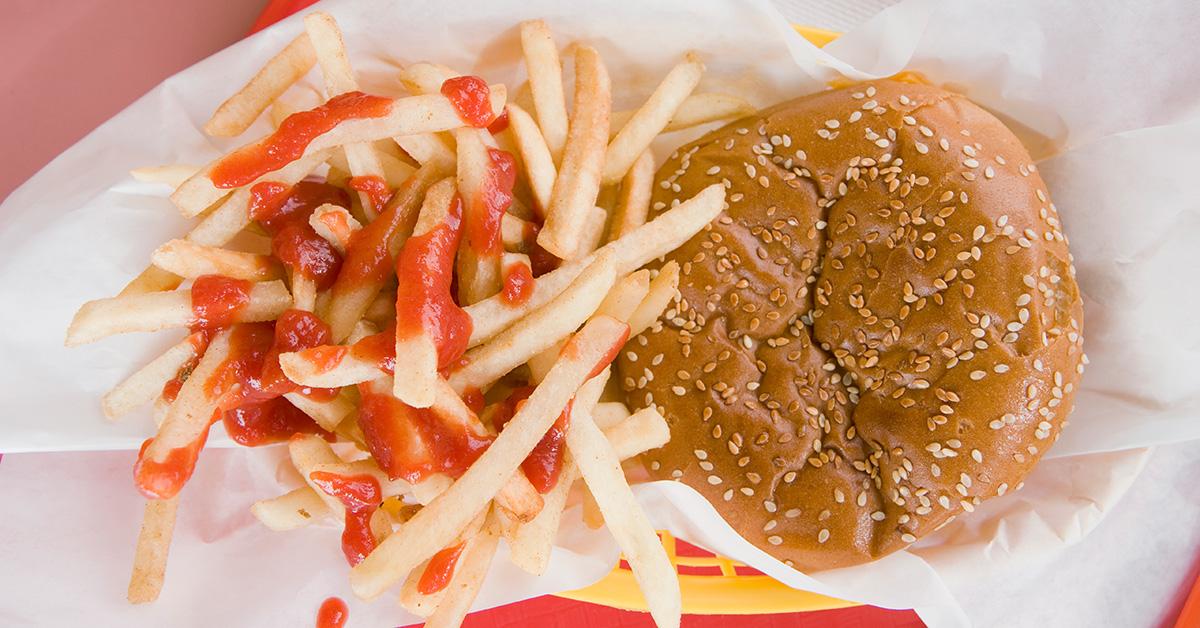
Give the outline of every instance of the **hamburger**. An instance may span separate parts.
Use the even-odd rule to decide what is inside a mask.
[[[716,181],[728,187],[727,208],[708,228],[668,256],[682,267],[678,300],[657,324],[630,343],[618,362],[621,385],[631,407],[654,405],[667,418],[673,435],[668,445],[645,456],[654,477],[682,481],[703,494],[742,536],[795,569],[812,570],[856,565],[902,549],[988,499],[1016,489],[1065,427],[1086,358],[1082,348],[1082,306],[1066,235],[1036,167],[1018,139],[995,117],[963,97],[931,86],[886,80],[859,84],[788,101],[727,125],[678,150],[658,172],[651,213],[659,213]]]

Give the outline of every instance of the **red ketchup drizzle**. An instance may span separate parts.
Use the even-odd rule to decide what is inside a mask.
[[[394,372],[396,353],[395,330],[392,325],[383,331],[363,338],[350,347],[350,352],[354,357],[377,364],[381,369],[390,374]]]
[[[348,620],[349,610],[347,605],[342,599],[335,597],[330,597],[323,601],[318,611],[317,618],[316,628],[343,628]]]
[[[400,233],[407,233],[416,219],[417,213],[413,211],[402,212],[400,207],[392,207],[383,212],[372,221],[353,234],[347,246],[342,270],[333,288],[333,295],[336,300],[339,296],[350,292],[363,284],[379,285],[385,281],[393,267],[393,243]],[[401,189],[416,185],[416,179],[412,176],[401,185]]]
[[[348,207],[350,203],[347,194],[341,189],[326,183],[305,180],[290,188],[278,182],[260,182],[251,187],[250,218],[259,222],[272,238],[272,252],[291,272],[299,272],[315,281],[319,290],[324,290],[334,283],[342,264],[342,258],[332,244],[318,235],[309,222],[309,218],[318,207],[327,203]]]
[[[630,330],[628,324],[626,324],[622,335],[615,340],[607,349],[605,353],[600,358],[590,373],[587,377],[588,380],[598,375],[615,359],[621,349],[629,338]],[[572,359],[577,359],[579,355],[579,349],[573,336],[562,348],[559,355]]]
[[[424,595],[430,595],[446,588],[452,577],[457,563],[465,547],[465,542],[445,548],[436,553],[429,561],[418,582],[418,591]]]
[[[392,192],[389,191],[386,182],[381,177],[373,175],[351,177],[348,181],[349,187],[364,194],[369,198],[373,210],[377,213],[382,212],[385,207],[392,196]]]
[[[459,477],[492,442],[493,436],[477,434],[457,424],[440,417],[433,408],[414,408],[389,395],[371,392],[368,385],[360,385],[359,422],[369,451],[391,479],[403,479],[414,484],[434,473],[445,473],[453,477]]]
[[[249,304],[252,283],[246,280],[235,279],[219,275],[204,275],[195,279],[191,291],[191,305],[193,318],[192,329],[195,331],[219,329],[233,325],[239,313]]]
[[[524,239],[528,247],[528,253],[533,277],[539,277],[556,269],[561,263],[560,259],[546,250],[537,243],[537,237],[541,227],[534,222],[525,222]]]
[[[344,555],[351,566],[359,564],[376,547],[376,540],[370,528],[370,520],[382,500],[382,490],[376,478],[367,474],[344,476],[328,472],[316,471],[309,476],[312,481],[326,493],[338,499],[345,507],[345,523],[342,538],[342,547]]]
[[[142,495],[149,499],[168,499],[175,496],[193,473],[198,456],[206,441],[208,433],[208,426],[203,431],[197,439],[186,445],[172,449],[161,462],[148,458],[145,454],[153,439],[147,439],[141,446],[134,468],[135,483]]]
[[[490,100],[490,90],[487,82],[477,76],[461,76],[448,79],[444,82],[440,90],[443,96],[449,99],[463,121],[470,126],[478,128],[485,128],[494,121]]]
[[[505,131],[509,126],[509,117],[508,110],[504,108],[501,112],[487,128],[490,133],[494,135]]]
[[[483,393],[479,388],[473,387],[469,387],[462,393],[462,398],[464,402],[471,411],[477,415],[481,413],[485,406],[485,401]]]
[[[522,263],[513,263],[504,269],[503,284],[501,298],[504,303],[511,306],[518,306],[525,303],[531,298],[534,287],[534,278],[530,266]]]
[[[456,194],[448,214],[443,222],[422,235],[410,237],[405,243],[398,257],[395,275],[400,278],[396,299],[396,334],[398,338],[410,338],[423,333],[430,337],[437,348],[439,369],[444,368],[456,360],[465,352],[472,328],[471,317],[453,301],[451,288],[455,255],[461,234],[462,201]]]
[[[482,258],[491,259],[499,257],[503,250],[501,232],[502,217],[512,204],[516,173],[514,157],[506,151],[488,148],[489,166],[470,214],[471,218],[465,225],[465,244]]]
[[[351,119],[384,117],[391,111],[392,100],[355,91],[342,94],[313,109],[295,113],[285,119],[274,133],[261,142],[240,149],[220,160],[208,175],[214,186],[220,188],[232,188],[246,185],[263,175],[277,170],[301,157],[313,139],[331,130],[340,123]]]
[[[560,474],[565,453],[565,436],[573,406],[573,397],[568,403],[556,421],[537,444],[521,465],[524,474],[537,491],[542,494],[549,492],[557,483]],[[513,417],[533,391],[533,387],[521,387],[513,390],[493,418],[494,423],[498,429],[502,429]]]

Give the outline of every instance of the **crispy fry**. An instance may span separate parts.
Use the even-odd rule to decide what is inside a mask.
[[[501,237],[505,250],[515,252],[527,252],[529,243],[528,236],[532,231],[533,227],[532,223],[517,217],[507,212],[501,219]]]
[[[623,402],[616,401],[598,403],[592,414],[593,420],[601,429],[606,431],[613,426],[625,420],[631,415],[629,409]]]
[[[309,222],[318,235],[330,242],[339,253],[344,255],[352,236],[363,227],[346,209],[336,205],[326,203],[317,208],[310,217]]]
[[[400,605],[410,612],[421,617],[429,617],[441,604],[452,587],[448,586],[436,592],[428,594],[422,593],[419,586],[430,561],[427,561],[412,571],[403,583],[399,597]],[[469,546],[479,534],[482,529],[490,511],[480,513],[447,547],[453,547],[463,544],[464,549],[454,567],[455,574],[461,568],[469,550]]]
[[[166,384],[176,377],[177,373],[197,356],[198,348],[202,342],[199,333],[193,333],[168,349],[162,354],[132,374],[108,392],[102,399],[102,406],[107,419],[114,420],[143,405],[157,398]]]
[[[638,158],[622,180],[615,211],[612,219],[608,237],[609,241],[615,240],[641,226],[647,220],[654,178],[654,160],[650,149],[646,149]]]
[[[602,255],[581,273],[577,281],[550,302],[519,321],[490,341],[467,352],[463,361],[465,366],[451,373],[447,381],[460,394],[469,388],[482,389],[552,345],[570,335],[594,313],[613,284],[615,277],[611,260]]]
[[[642,269],[626,276],[614,284],[596,311],[597,315],[609,316],[622,321],[627,321],[648,293],[650,282],[650,274],[648,270]]]
[[[576,82],[574,109],[560,166],[546,214],[546,222],[538,237],[538,243],[549,252],[561,258],[567,258],[576,251],[588,214],[596,204],[603,167],[611,104],[611,87],[607,71],[598,53],[592,47],[580,46],[575,54]]]
[[[331,97],[358,89],[358,85],[345,50],[340,29],[332,16],[322,11],[304,16],[304,24],[323,75],[327,94]],[[355,142],[343,146],[350,172],[354,177],[371,176],[386,179],[384,167],[370,142]],[[359,197],[364,215],[372,221],[382,209],[374,207],[368,194],[360,192]]]
[[[581,517],[584,524],[590,529],[597,530],[604,526],[604,520],[598,504],[593,493],[585,484],[582,488],[581,513]]]
[[[292,293],[292,308],[309,312],[314,311],[318,292],[315,280],[300,273],[293,273],[291,289]]]
[[[657,625],[661,627],[679,627],[681,611],[680,591],[676,572],[659,541],[656,532],[637,503],[628,485],[616,453],[601,431],[589,417],[571,421],[566,432],[566,443],[587,485],[596,499],[609,529],[620,546],[646,599],[648,608]]]
[[[173,290],[181,284],[184,279],[179,276],[151,265],[144,270],[124,287],[118,296],[126,296]]]
[[[137,181],[147,183],[161,183],[176,187],[200,170],[197,166],[177,164],[152,167],[144,167],[136,168],[130,171],[131,176]]]
[[[411,233],[427,190],[446,174],[438,163],[430,163],[422,166],[396,191],[384,212],[358,234],[355,243],[348,247],[342,270],[331,289],[331,300],[322,318],[329,322],[334,340],[339,342],[349,334],[356,322],[362,318],[385,284],[394,274],[394,266],[392,262]]]
[[[86,302],[76,314],[67,332],[66,345],[71,346],[92,342],[111,335],[141,331],[154,331],[174,327],[186,327],[195,322],[190,291],[175,291],[122,296]],[[253,284],[249,294],[249,302],[235,315],[235,322],[255,322],[275,319],[291,305],[292,299],[281,281],[273,281]]]
[[[248,129],[267,107],[310,70],[317,61],[308,34],[300,34],[282,50],[270,59],[249,82],[220,105],[204,126],[204,133],[213,136],[230,137],[238,135]]]
[[[552,191],[557,175],[555,162],[546,141],[537,125],[532,118],[525,110],[514,104],[509,104],[507,108],[510,125],[517,149],[524,165],[524,172],[534,199],[534,208],[539,218],[544,218],[546,209],[550,204]]]
[[[314,400],[298,392],[288,393],[284,395],[286,399],[316,422],[319,426],[328,431],[334,431],[349,416],[355,411],[355,404],[350,394],[343,391],[340,394],[327,401],[323,400]]]
[[[463,203],[463,225],[479,224],[485,221],[485,213],[489,211],[484,197],[490,176],[491,162],[489,147],[484,138],[485,130],[463,128],[455,132],[458,150],[457,159],[457,187]],[[464,240],[457,253],[456,264],[459,303],[465,305],[479,301],[498,292],[500,285],[500,271],[499,258],[477,249],[468,242],[468,233],[464,233]]]
[[[482,530],[475,537],[468,541],[453,575],[446,589],[447,593],[425,624],[425,628],[455,628],[461,625],[480,590],[488,572],[497,547],[499,535],[495,514],[491,514]]]
[[[628,332],[624,323],[601,317],[592,319],[571,341],[572,348],[550,372],[491,445],[462,476],[444,493],[415,515],[405,526],[378,546],[375,551],[351,571],[351,586],[360,597],[372,598],[445,546],[476,516],[499,491],[542,437],[593,369]]]
[[[433,402],[438,374],[438,350],[434,338],[427,330],[416,334],[396,334],[396,360],[393,393],[395,397],[414,407],[422,408],[429,407]],[[455,202],[454,180],[445,179],[430,188],[422,206],[417,222],[413,230],[414,237],[425,234],[445,222]],[[414,278],[401,278],[405,281],[410,281]]]
[[[357,118],[343,121],[327,132],[317,136],[304,149],[303,156],[308,156],[324,150],[358,142],[366,142],[390,137],[448,130],[461,127],[463,123],[456,108],[446,97],[439,94],[415,96],[394,99],[387,114],[376,118]],[[209,176],[220,160],[216,160],[186,181],[172,195],[172,200],[185,215],[194,216],[227,194],[231,190],[217,187]],[[505,102],[506,92],[504,85],[491,85],[489,97],[493,114],[499,115]],[[265,138],[237,150],[256,150],[267,142]],[[258,179],[275,180],[275,174],[266,171]]]
[[[142,523],[136,547],[133,568],[126,597],[130,603],[137,604],[152,602],[158,597],[163,585],[178,504],[178,496],[163,500],[148,500],[145,506]]]
[[[345,507],[338,498],[328,495],[313,482],[310,476],[320,465],[328,465],[337,464],[343,461],[323,438],[310,434],[295,434],[288,443],[288,449],[291,462],[307,485],[320,499],[335,519],[340,520],[344,517]]]
[[[659,271],[658,275],[651,281],[648,294],[629,318],[631,329],[631,336],[636,336],[652,326],[678,293],[679,271],[679,264],[673,260],[664,265]]]
[[[696,87],[704,71],[704,67],[695,53],[689,53],[684,61],[672,68],[644,104],[638,109],[610,142],[605,156],[602,183],[615,184],[621,180],[637,158],[647,149],[652,141],[667,125],[683,101]]]
[[[271,256],[234,251],[213,246],[202,245],[182,239],[174,239],[167,242],[154,251],[150,259],[155,266],[179,276],[187,278],[194,278],[202,275],[217,274],[239,279],[254,281],[267,281],[283,278],[282,268]]]
[[[491,338],[520,318],[552,299],[569,285],[579,273],[597,256],[607,252],[613,254],[617,275],[626,274],[671,251],[700,231],[721,212],[726,192],[721,184],[712,184],[690,199],[671,209],[618,240],[606,245],[587,258],[564,264],[557,269],[536,279],[531,299],[519,306],[509,306],[498,295],[464,308],[472,317],[474,327],[469,345],[475,346]]]
[[[626,460],[651,450],[664,446],[670,440],[670,430],[665,420],[654,407],[646,407],[605,429],[604,433],[619,460]],[[592,416],[599,428],[599,413],[593,412]]]
[[[306,526],[315,520],[330,515],[330,511],[320,495],[310,487],[306,485],[274,498],[256,501],[251,507],[251,513],[263,524],[273,531],[285,531]]]
[[[529,77],[528,83],[541,131],[556,162],[561,158],[568,135],[568,120],[559,54],[550,30],[544,21],[539,19],[522,22],[520,26],[521,43]]]
[[[568,259],[581,259],[593,252],[603,243],[607,220],[607,211],[598,205],[588,212],[585,223],[578,242],[578,247]]]
[[[439,163],[445,168],[452,167],[456,159],[454,151],[441,134],[428,133],[394,137],[394,140],[398,146],[414,160],[422,165],[432,162]]]
[[[319,388],[333,388],[353,385],[374,380],[387,375],[376,361],[359,357],[347,348],[343,350],[334,346],[322,346],[294,352],[287,352],[280,354],[279,361],[284,374],[292,381],[303,386]],[[328,351],[338,351],[336,359],[328,358]]]
[[[734,119],[752,115],[757,109],[747,101],[737,96],[721,93],[700,93],[690,95],[679,105],[667,126],[663,129],[663,133],[681,130],[716,121]],[[611,129],[614,136],[632,118],[636,111],[621,111],[612,113]]]

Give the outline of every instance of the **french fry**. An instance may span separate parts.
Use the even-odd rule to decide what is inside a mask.
[[[511,306],[496,296],[464,308],[471,316],[474,326],[469,346],[476,346],[490,339],[517,320],[546,303],[566,288],[595,257],[604,254],[612,254],[617,275],[627,274],[676,248],[700,231],[719,215],[724,205],[725,189],[721,184],[713,184],[689,199],[621,238],[602,247],[586,258],[564,264],[557,269],[536,279],[533,292],[529,300],[519,306]]]
[[[554,160],[546,141],[537,125],[529,114],[517,105],[510,103],[507,107],[510,127],[518,151],[525,167],[524,171],[534,199],[534,208],[539,218],[544,218],[546,209],[549,205],[557,172]]]
[[[650,205],[654,178],[654,160],[650,149],[646,149],[638,158],[622,180],[615,210],[611,223],[608,237],[609,241],[615,240],[639,227],[646,222]]]
[[[346,209],[336,205],[326,203],[317,208],[310,217],[309,222],[318,235],[330,242],[339,253],[344,255],[351,238],[363,226]]]
[[[126,597],[130,603],[139,604],[152,602],[158,598],[163,585],[169,550],[174,529],[178,504],[178,496],[163,500],[147,500],[135,551],[134,563]]]
[[[353,385],[374,380],[387,375],[375,360],[361,358],[348,349],[333,345],[329,345],[293,352],[280,353],[279,361],[284,374],[292,381],[300,385],[318,388],[334,388]],[[337,351],[336,359],[330,359],[326,353],[330,351]]]
[[[454,479],[445,474],[435,473],[426,477],[420,482],[414,484],[412,488],[412,496],[420,505],[427,505],[446,490],[454,483]]]
[[[523,53],[529,77],[529,85],[540,128],[548,147],[556,162],[561,158],[568,135],[568,119],[562,77],[562,70],[558,51],[549,28],[543,20],[530,20],[520,24],[520,33]]]
[[[592,413],[593,420],[601,429],[606,431],[613,426],[627,419],[631,414],[627,406],[623,402],[616,401],[614,402],[602,402],[598,403]]]
[[[573,116],[571,120],[558,174],[553,188],[544,226],[538,237],[538,243],[549,252],[561,258],[568,258],[576,251],[588,214],[596,204],[605,157],[605,149],[611,105],[611,87],[607,71],[598,53],[591,47],[579,46],[575,54],[576,83]]]
[[[664,133],[687,129],[703,124],[723,120],[730,120],[754,114],[758,110],[752,104],[735,95],[720,93],[700,93],[688,96],[679,106],[662,132]],[[612,114],[612,131],[614,135],[627,124],[637,111],[619,111]]]
[[[251,513],[263,524],[273,531],[284,531],[304,527],[316,520],[330,515],[330,511],[320,495],[313,489],[306,485],[274,498],[256,501],[251,507]]]
[[[197,166],[177,164],[152,167],[144,167],[136,168],[130,171],[131,176],[137,181],[145,183],[161,183],[176,187],[199,170]]]
[[[282,268],[271,256],[234,251],[218,247],[202,245],[182,239],[173,239],[162,245],[152,253],[151,261],[155,266],[179,276],[187,278],[195,278],[203,275],[216,274],[253,281],[267,281],[283,278]]]
[[[631,337],[638,335],[650,328],[678,293],[679,273],[679,264],[673,260],[668,262],[660,269],[658,274],[650,283],[649,290],[646,296],[629,318],[631,329]]]
[[[425,628],[456,628],[462,624],[481,588],[497,548],[499,535],[494,513],[480,532],[468,542],[446,589],[446,594],[435,611],[425,622]]]
[[[422,165],[432,162],[440,164],[445,168],[452,167],[456,159],[454,151],[441,134],[428,133],[400,136],[395,137],[393,141],[414,160]]]
[[[629,331],[626,325],[608,318],[601,317],[592,319],[571,341],[571,348],[535,390],[492,444],[448,490],[415,515],[408,523],[378,546],[364,561],[351,570],[351,586],[360,597],[373,598],[446,545],[477,515],[500,490],[554,422],[569,400],[599,363],[610,353],[613,344],[621,341]]]
[[[365,318],[357,323],[351,333],[346,340],[346,344],[351,345],[368,336],[379,333],[380,327],[375,323]],[[394,297],[392,301],[394,304]]]
[[[332,465],[344,462],[323,438],[310,434],[295,434],[288,443],[288,449],[291,462],[309,488],[318,496],[333,517],[339,521],[343,519],[345,512],[345,507],[339,499],[324,492],[309,476],[321,465]]]
[[[528,248],[527,234],[532,233],[532,224],[507,212],[502,218],[501,223],[501,237],[505,250],[515,252],[526,252]]]
[[[447,595],[447,591],[452,589],[448,586],[433,593],[428,594],[420,592],[420,583],[431,560],[426,562],[412,571],[403,583],[399,597],[400,605],[410,612],[421,617],[429,617],[440,605]],[[464,546],[454,567],[453,573],[457,574],[464,564],[471,544],[481,531],[491,510],[479,514],[447,547],[454,547],[460,545]]]
[[[582,259],[597,249],[603,243],[607,220],[607,211],[598,206],[592,208],[586,216],[586,220],[578,241],[578,247],[568,259]]]
[[[653,619],[659,627],[679,627],[681,612],[681,600],[677,574],[658,538],[657,533],[644,514],[630,490],[616,452],[595,423],[588,416],[582,420],[571,420],[566,432],[566,443],[588,487],[594,496],[610,531],[620,547],[644,596]]]
[[[553,537],[557,532],[563,506],[570,488],[577,476],[573,462],[566,456],[560,469],[558,481],[544,497],[545,504],[538,516],[518,528],[510,540],[514,564],[531,573],[540,574],[548,562]],[[606,372],[603,376],[589,379],[577,392],[572,403],[570,421],[583,420],[590,414],[601,396],[608,377]]]
[[[370,144],[382,169],[382,178],[389,188],[395,188],[402,184],[412,173],[415,168],[397,156],[388,153],[375,147],[384,141],[378,141]],[[352,169],[344,151],[340,152],[335,151],[329,158],[330,169],[345,173],[348,181]],[[393,142],[391,146],[400,152]]]
[[[684,61],[672,68],[644,104],[638,109],[610,142],[604,160],[604,173],[602,179],[603,184],[615,184],[621,180],[637,158],[645,151],[656,136],[662,132],[686,97],[695,89],[704,71],[704,67],[695,53],[689,53]]]
[[[446,97],[438,94],[405,97],[396,99],[391,103],[387,115],[373,118],[354,118],[340,122],[328,131],[313,138],[303,150],[302,158],[330,148],[391,137],[449,130],[463,126],[458,110]],[[218,159],[184,182],[172,195],[172,200],[184,215],[195,216],[231,191],[227,188],[219,188],[210,176],[222,159]],[[491,108],[495,115],[499,115],[505,102],[506,92],[504,85],[490,85],[489,96]],[[262,150],[269,138],[264,138],[238,149],[235,153]],[[261,172],[257,179],[276,179],[273,171]]]
[[[571,334],[593,314],[613,284],[615,278],[611,261],[602,255],[578,277],[576,282],[550,302],[519,321],[490,341],[467,352],[462,360],[465,366],[451,373],[448,379],[450,386],[461,395],[468,388],[483,389],[532,357]]]
[[[627,460],[646,452],[663,446],[670,440],[670,430],[665,420],[654,407],[646,407],[605,429],[604,434],[619,460]],[[593,411],[592,418],[599,428],[600,413]]]
[[[221,401],[217,392],[210,389],[209,383],[230,355],[230,330],[225,330],[216,334],[189,377],[185,380],[157,432],[139,457],[158,463],[162,462],[176,450],[189,447],[198,442],[206,436],[213,415]],[[153,496],[164,500],[177,494],[179,486],[152,487],[158,494]],[[141,486],[144,493],[151,487]],[[185,475],[190,475],[190,468]]]
[[[312,68],[317,60],[307,34],[301,34],[294,39],[282,50],[270,59],[248,83],[220,105],[203,127],[204,132],[211,136],[231,137],[239,135],[250,127],[266,108]]]
[[[464,128],[454,132],[457,143],[457,187],[463,203],[463,225],[483,223],[487,209],[484,196],[490,175],[491,159],[488,146],[484,140],[485,130]],[[466,305],[496,294],[500,287],[500,270],[499,259],[475,248],[468,243],[469,233],[464,230],[464,241],[457,251],[456,264],[459,303]]]
[[[175,327],[186,327],[195,322],[190,291],[173,291],[113,297],[86,302],[77,312],[68,330],[66,341],[67,347],[91,342],[116,334],[142,331],[149,332]],[[234,322],[255,322],[275,319],[291,305],[292,298],[281,281],[272,281],[252,284],[248,303],[236,313]]]
[[[320,462],[312,464],[307,474],[322,473],[328,473],[344,476],[367,475],[371,476],[380,484],[382,497],[407,494],[411,489],[411,485],[406,481],[398,479],[392,480],[379,467],[374,460],[367,458],[352,461]]]
[[[118,296],[126,296],[173,290],[181,284],[184,279],[179,276],[151,265],[144,270],[124,287]]]
[[[291,287],[292,297],[292,308],[308,312],[312,312],[315,308],[316,301],[318,292],[315,280],[301,273],[292,273],[292,283]]]
[[[358,85],[344,47],[341,31],[333,17],[323,11],[305,15],[304,23],[324,79],[327,94],[331,97],[345,93],[358,90]],[[343,146],[350,172],[354,177],[373,176],[386,180],[386,174],[379,158],[370,142],[355,142]],[[364,214],[368,220],[373,220],[383,207],[374,207],[368,194],[360,192],[359,196]]]
[[[427,190],[447,174],[438,163],[430,163],[422,166],[395,192],[385,211],[359,233],[355,243],[348,247],[342,270],[330,291],[331,299],[328,307],[321,317],[329,322],[335,342],[339,342],[345,338],[379,295],[384,285],[394,274],[393,261],[411,233]],[[395,301],[393,296],[388,307],[393,309]]]
[[[355,411],[355,404],[351,396],[344,391],[329,400],[315,400],[298,392],[287,393],[283,396],[297,408],[314,420],[319,426],[328,431],[334,431],[349,416]]]
[[[642,269],[629,274],[614,284],[596,311],[597,315],[609,316],[621,321],[628,321],[633,313],[648,293],[650,282],[650,274],[648,270]]]
[[[596,530],[604,527],[604,519],[599,506],[593,493],[585,484],[582,488],[581,511],[581,518],[583,522],[589,529]]]
[[[400,359],[396,360],[393,393],[395,397],[414,407],[421,408],[430,407],[435,395],[435,385],[438,379],[438,349],[433,338],[427,330],[416,334],[396,334],[396,354]],[[455,194],[454,180],[445,179],[431,187],[425,199],[413,231],[413,237],[422,235],[443,224],[451,212]],[[411,281],[410,277],[401,279],[405,281]]]
[[[102,402],[103,411],[108,419],[114,420],[143,405],[157,399],[165,385],[176,377],[177,373],[195,358],[203,342],[200,333],[193,333],[132,374],[104,395]]]

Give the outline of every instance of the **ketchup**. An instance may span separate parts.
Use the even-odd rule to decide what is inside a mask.
[[[443,83],[440,91],[451,103],[455,108],[463,122],[472,127],[481,128],[486,127],[494,121],[490,100],[490,90],[487,82],[477,76],[461,76],[448,79]]]
[[[353,234],[346,248],[345,261],[333,289],[334,298],[351,291],[362,284],[382,284],[392,269],[393,250],[398,250],[397,237],[409,235],[418,213],[410,208],[392,207],[383,212],[372,221]],[[410,176],[401,186],[397,194],[419,184],[416,176]]]
[[[504,108],[501,112],[487,128],[489,132],[494,135],[502,132],[509,127],[509,117],[508,110]]]
[[[313,399],[329,401],[338,393],[337,389],[315,389],[299,386],[291,381],[283,372],[278,359],[280,354],[332,344],[332,333],[329,325],[313,314],[304,310],[288,309],[275,322],[272,346],[265,358],[261,371],[260,384],[262,391],[269,395],[274,394],[281,395],[297,391]]]
[[[242,148],[221,159],[210,172],[209,176],[214,186],[221,188],[232,188],[246,185],[263,175],[277,170],[301,157],[312,140],[329,131],[346,120],[364,118],[377,118],[385,116],[391,111],[393,100],[356,91],[351,91],[334,97],[314,109],[298,112],[286,118],[275,132],[262,141]]]
[[[476,387],[469,387],[462,393],[462,398],[465,404],[471,411],[477,415],[481,413],[485,406],[485,400],[482,391]]]
[[[529,481],[539,493],[546,494],[557,484],[565,453],[565,436],[573,406],[573,398],[568,403],[558,418],[522,463],[521,468]],[[494,416],[493,420],[498,430],[502,429],[512,418],[533,391],[533,387],[521,387],[513,390]]]
[[[192,329],[197,330],[211,330],[227,327],[234,323],[238,315],[249,303],[252,283],[246,280],[235,279],[219,275],[204,275],[196,278],[191,289],[191,305],[193,318]]]
[[[430,595],[446,588],[452,577],[457,563],[465,547],[465,542],[440,550],[430,559],[418,582],[418,591],[424,595]]]
[[[390,374],[394,372],[396,353],[395,330],[393,325],[383,331],[363,338],[351,346],[350,353],[359,359],[377,364],[381,369]]]
[[[316,628],[344,628],[348,619],[349,611],[347,605],[342,599],[335,597],[330,597],[323,601],[318,611],[317,618]]]
[[[276,397],[263,401],[246,403],[225,412],[222,420],[227,433],[233,441],[243,446],[254,447],[285,441],[298,433],[310,433],[324,435],[328,440],[333,435],[324,431],[306,414],[285,398]]]
[[[396,338],[410,338],[423,333],[430,337],[437,348],[439,369],[451,364],[465,352],[472,328],[471,317],[453,301],[451,289],[455,254],[461,235],[462,201],[456,194],[444,221],[425,233],[408,239],[399,253],[395,273],[400,279],[396,299]]]
[[[360,385],[359,421],[368,450],[391,479],[403,479],[414,484],[434,473],[445,473],[453,477],[459,477],[492,442],[493,436],[479,434],[444,419],[433,408],[414,408],[390,395],[371,392],[369,385]]]
[[[260,182],[251,187],[250,218],[259,222],[272,238],[272,253],[291,271],[300,273],[316,282],[318,289],[326,289],[333,284],[341,267],[342,259],[333,244],[318,235],[309,222],[309,218],[318,207],[327,203],[348,207],[351,202],[344,191],[327,183],[304,180],[289,188],[278,182]]]
[[[344,476],[328,472],[316,471],[309,475],[310,480],[326,493],[342,502],[345,507],[345,525],[342,537],[342,549],[351,567],[359,564],[376,547],[376,540],[370,528],[370,520],[382,501],[382,490],[376,478],[367,474]]]
[[[533,277],[539,277],[556,269],[561,262],[559,258],[547,251],[537,243],[537,238],[540,227],[535,223],[526,221],[523,236],[528,248],[528,254]]]
[[[202,432],[194,441],[183,446],[171,449],[161,462],[155,461],[146,456],[146,450],[154,439],[147,439],[141,446],[134,468],[135,483],[142,495],[149,499],[168,499],[175,496],[193,473],[198,456],[206,441],[208,433],[207,425]]]
[[[481,185],[465,227],[465,244],[482,258],[487,259],[497,258],[502,252],[501,222],[503,216],[512,204],[516,175],[515,158],[506,151],[488,148],[489,166]]]
[[[534,279],[530,266],[522,263],[513,263],[504,269],[503,286],[501,293],[501,298],[504,303],[511,306],[518,306],[523,304],[531,298],[534,287]]]
[[[373,209],[376,214],[381,213],[392,196],[392,194],[388,189],[387,185],[383,178],[373,175],[351,177],[348,181],[349,187],[366,195],[370,201]]]

